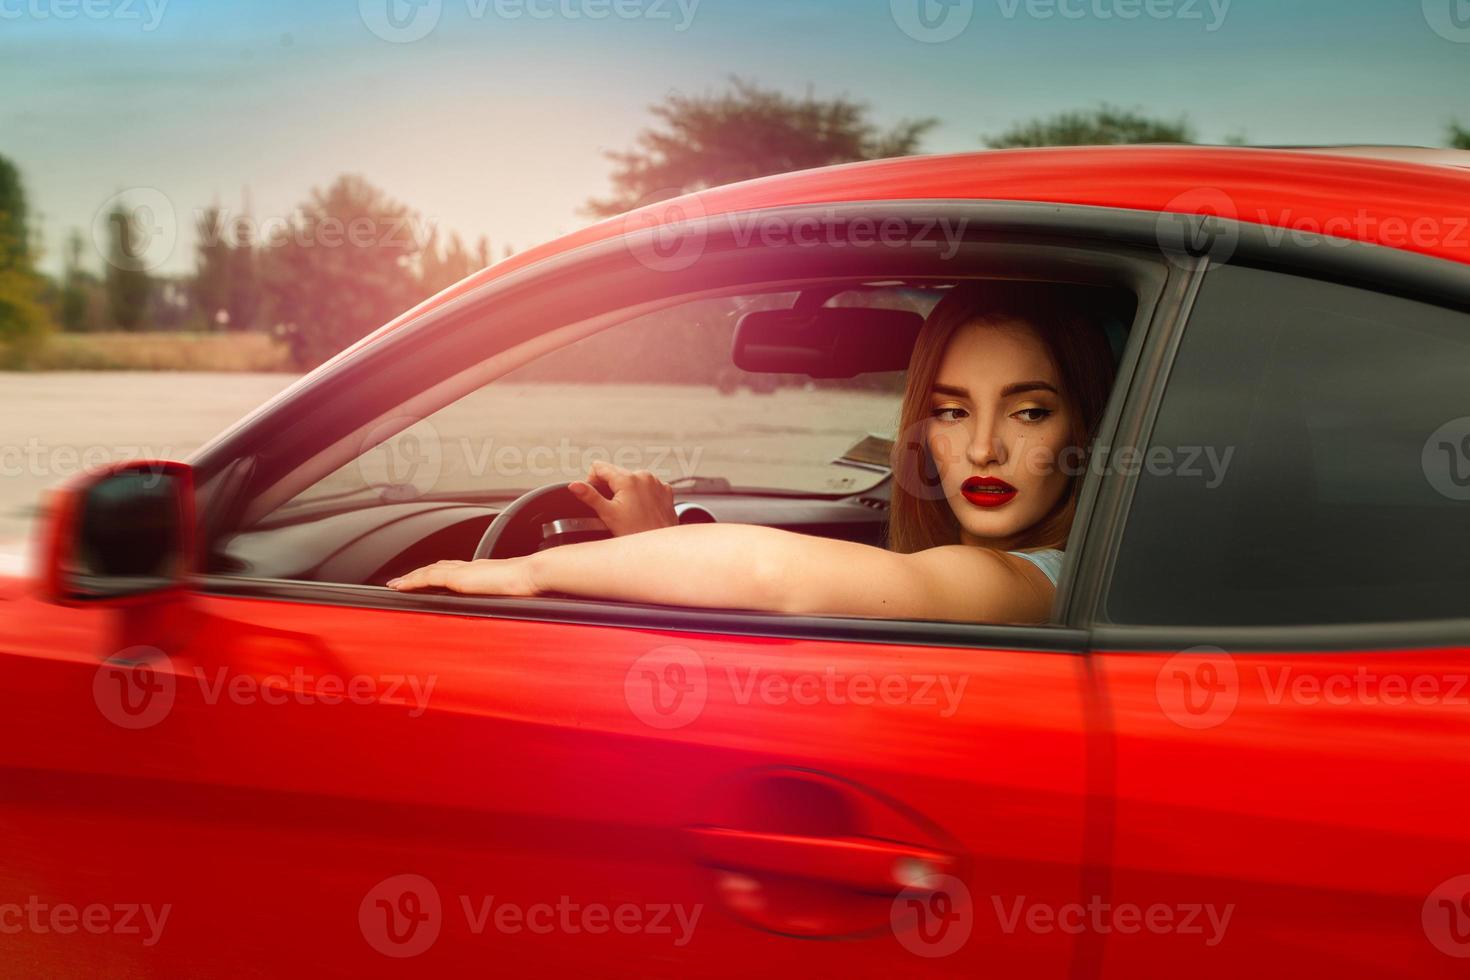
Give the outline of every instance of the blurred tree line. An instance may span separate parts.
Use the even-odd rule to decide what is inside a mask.
[[[232,214],[215,203],[193,215],[196,237],[194,272],[180,276],[161,275],[150,269],[140,215],[122,204],[104,217],[106,242],[100,275],[88,266],[89,244],[83,230],[73,229],[64,245],[62,274],[53,283],[35,272],[33,254],[22,262],[35,302],[26,310],[24,330],[10,329],[0,337],[43,334],[52,324],[66,331],[268,331],[289,344],[295,365],[309,369],[405,310],[493,262],[487,239],[470,248],[455,234],[443,240],[437,229],[358,175],[347,175],[318,190],[284,219],[260,221],[246,208]],[[17,182],[12,199],[24,201]]]
[[[23,357],[27,349],[41,340],[50,318],[45,302],[46,281],[35,269],[36,256],[30,233],[30,217],[18,170],[5,157],[0,157],[0,341],[9,359]]]
[[[147,263],[148,230],[122,203],[105,217],[105,245],[74,229],[63,242],[61,276],[44,276],[37,268],[39,250],[19,172],[0,155],[0,357],[15,364],[54,327],[76,332],[108,330],[269,331],[289,344],[296,366],[309,369],[420,301],[493,262],[484,237],[470,248],[455,234],[443,240],[435,226],[358,175],[341,176],[277,222],[259,222],[246,207],[234,214],[215,204],[192,214],[197,243],[192,274],[159,276]],[[873,120],[869,106],[845,97],[793,96],[734,77],[723,91],[698,95],[673,94],[649,109],[654,123],[635,136],[631,150],[610,153],[612,195],[587,201],[587,214],[604,217],[685,192],[799,169],[918,153],[935,119],[906,120],[885,128]],[[989,147],[1193,142],[1196,136],[1186,119],[1155,119],[1140,112],[1105,105],[1029,121],[979,140]],[[602,350],[590,344],[602,368],[617,364],[622,375],[646,369],[667,377],[671,356],[695,363],[728,363],[727,355],[708,359],[678,344],[644,352]],[[690,323],[683,338],[698,345],[727,343],[732,320],[712,308],[707,330]],[[1451,124],[1447,144],[1470,149],[1470,130]]]

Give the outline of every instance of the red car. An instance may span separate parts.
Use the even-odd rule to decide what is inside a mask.
[[[721,188],[635,212],[489,268],[357,343],[182,463],[138,462],[93,475],[50,496],[34,574],[0,578],[1,942],[7,974],[129,975],[487,973],[620,976],[1464,976],[1470,948],[1470,154],[1145,147],[991,152],[837,167]],[[915,321],[955,282],[1010,277],[1102,286],[1127,299],[1115,329],[1119,377],[1089,465],[1051,623],[1039,626],[787,616],[556,598],[518,599],[394,593],[383,582],[436,558],[520,554],[603,533],[566,491],[598,437],[643,451],[612,461],[654,469],[655,449],[704,451],[675,482],[681,520],[750,522],[882,544],[894,409]]]

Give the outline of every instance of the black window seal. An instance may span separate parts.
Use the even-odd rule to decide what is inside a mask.
[[[1400,622],[1309,625],[1243,626],[1128,626],[1096,625],[1091,631],[1094,653],[1120,653],[1181,652],[1201,647],[1216,648],[1232,653],[1315,653],[1326,655],[1337,653],[1470,648],[1470,617],[1438,620],[1416,620]]]

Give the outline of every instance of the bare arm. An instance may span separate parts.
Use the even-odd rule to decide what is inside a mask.
[[[740,609],[796,614],[1030,623],[1047,619],[1054,590],[1043,574],[1027,561],[987,549],[958,545],[905,555],[866,545],[752,525],[706,524],[660,528],[629,536],[560,547],[525,558],[502,561],[442,562],[394,580],[389,586],[402,590],[439,586],[470,594],[538,595],[550,592],[615,600],[694,607]]]

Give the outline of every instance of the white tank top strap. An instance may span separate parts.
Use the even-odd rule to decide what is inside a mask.
[[[1007,553],[1024,559],[1034,564],[1043,571],[1054,587],[1057,586],[1065,556],[1063,551],[1056,549],[1044,549],[1036,551],[1012,551]]]

